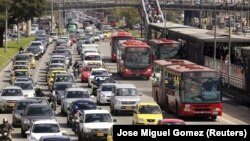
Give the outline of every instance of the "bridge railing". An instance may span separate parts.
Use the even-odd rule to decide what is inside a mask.
[[[146,25],[147,23],[146,27],[150,22],[149,21],[149,17],[147,11],[145,3],[145,0],[141,0],[143,11],[143,15],[146,17],[144,17],[146,21]]]
[[[234,86],[241,89],[245,89],[245,75],[243,69],[243,67],[232,64],[231,64],[229,68],[228,67],[228,63],[225,62],[220,60],[214,60],[213,58],[206,56],[204,56],[205,66],[211,68],[212,68],[219,71],[220,72],[222,77],[224,78],[226,83],[228,83],[228,73],[230,77],[230,85]],[[230,73],[227,72],[230,70]]]

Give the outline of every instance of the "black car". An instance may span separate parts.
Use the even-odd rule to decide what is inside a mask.
[[[43,51],[39,46],[33,45],[34,46],[29,46],[31,47],[27,48],[27,51],[33,53],[35,57],[36,61],[37,60],[42,57],[43,53]]]
[[[26,137],[26,135],[25,133],[30,127],[34,121],[46,119],[55,119],[54,113],[52,109],[49,105],[45,104],[29,104],[24,111],[24,113],[21,113],[22,118],[21,123],[21,133],[23,137]]]
[[[73,109],[74,106],[78,106],[79,110],[79,111],[83,112],[85,110],[92,110],[97,109],[97,107],[96,103],[90,100],[86,100],[82,99],[81,100],[77,100],[72,102],[68,108],[69,112],[70,113],[72,113]],[[68,114],[67,119],[67,123],[70,127],[72,124],[72,120],[74,117],[72,114]]]
[[[13,108],[12,117],[12,124],[14,127],[22,125],[21,124],[21,113],[23,113],[25,109],[27,106],[27,105],[31,104],[35,104],[39,102],[38,101],[34,99],[21,99],[23,100],[18,100],[16,103],[16,105],[14,109]]]
[[[115,83],[115,81],[111,76],[107,75],[96,75],[93,80],[92,92],[93,93],[91,94],[96,96],[96,92],[99,87],[102,83]]]

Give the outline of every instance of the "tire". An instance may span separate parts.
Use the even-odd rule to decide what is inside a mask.
[[[26,132],[22,129],[24,128],[21,128],[21,134],[23,138],[26,138],[28,136],[24,133]]]
[[[180,117],[179,112],[178,103],[176,103],[176,115],[179,119]]]

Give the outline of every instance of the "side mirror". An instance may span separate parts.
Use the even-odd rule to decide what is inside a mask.
[[[66,135],[67,132],[64,130],[62,132],[63,135]]]
[[[117,119],[113,119],[113,122],[117,122]]]
[[[94,99],[94,95],[91,95],[90,98],[93,99]]]
[[[30,135],[30,131],[29,130],[25,132],[25,134]]]
[[[138,93],[140,97],[141,96],[144,94],[141,92]]]

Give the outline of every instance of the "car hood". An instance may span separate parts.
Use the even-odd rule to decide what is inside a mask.
[[[94,129],[101,129],[106,128],[110,129],[113,125],[115,123],[110,122],[106,122],[100,123],[101,122],[98,122],[94,123],[85,123],[85,127],[87,128]]]
[[[147,119],[153,119],[158,120],[162,120],[163,118],[162,114],[138,114],[138,116],[137,114],[138,118]]]
[[[82,74],[84,76],[88,76],[90,73],[90,71],[83,71]]]
[[[11,100],[16,101],[24,98],[24,96],[2,96],[1,95],[0,100],[3,99],[1,100],[5,101]]]
[[[140,101],[140,100],[139,96],[117,96],[114,98],[120,101]]]
[[[34,96],[35,92],[34,90],[22,90],[25,97],[26,94],[28,98],[29,97],[34,97],[35,95]]]
[[[37,140],[38,140],[43,136],[52,135],[56,136],[54,135],[64,135],[60,132],[58,133],[32,133],[31,137],[29,137],[29,141],[32,137],[33,138]]]
[[[80,100],[91,100],[91,98],[69,98],[64,101],[69,104],[73,102],[73,101]]]
[[[111,96],[112,95],[112,91],[101,91],[101,95],[102,94],[106,96]]]

